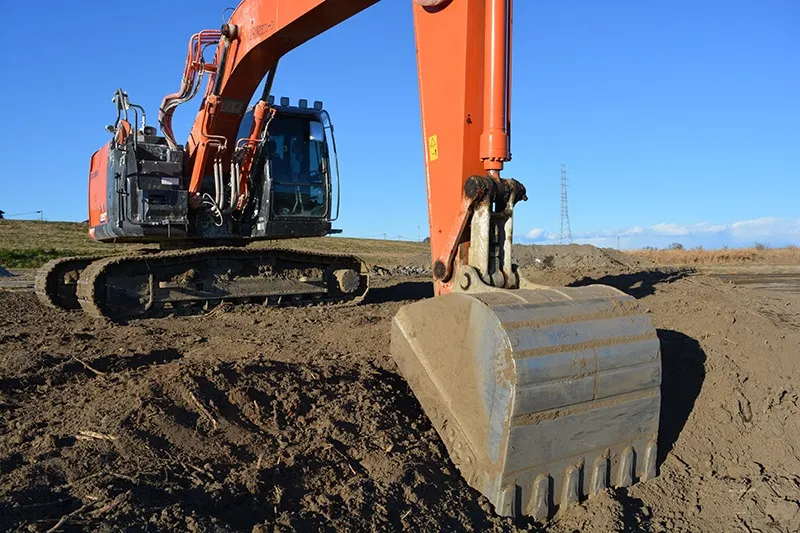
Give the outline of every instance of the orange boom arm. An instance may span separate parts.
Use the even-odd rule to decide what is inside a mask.
[[[476,267],[490,279],[495,271],[496,286],[513,286],[514,280],[509,265],[503,265],[503,241],[510,241],[510,235],[493,235],[496,253],[491,252],[487,209],[479,228],[484,245],[470,253],[471,234],[476,230],[469,225],[471,213],[482,203],[489,204],[490,190],[497,189],[501,195],[512,204],[525,196],[521,185],[498,178],[504,162],[510,160],[510,78],[511,0],[416,0],[413,4],[424,144],[431,245],[437,294],[450,292],[454,273],[460,264],[481,263]],[[236,137],[245,109],[265,74],[276,67],[278,60],[286,53],[377,2],[373,0],[243,0],[220,31],[206,31],[194,36],[184,78],[210,71],[206,93],[187,142],[191,194],[198,197],[203,178],[230,161],[237,143]],[[210,65],[202,63],[202,43],[220,37],[214,62]],[[167,124],[181,92],[168,96],[162,108],[162,125]],[[246,168],[241,177],[241,190],[245,191]],[[470,177],[483,177],[466,186]],[[497,263],[492,268],[490,254]]]

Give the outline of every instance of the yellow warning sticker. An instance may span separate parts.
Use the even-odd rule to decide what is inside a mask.
[[[429,137],[428,141],[429,157],[429,161],[433,161],[437,160],[439,156],[438,141],[437,135],[434,134]]]

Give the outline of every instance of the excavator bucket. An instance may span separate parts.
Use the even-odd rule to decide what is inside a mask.
[[[453,293],[403,306],[393,320],[391,352],[406,380],[435,427],[456,466],[469,484],[483,494],[501,516],[530,516],[542,520],[551,517],[557,509],[609,487],[623,487],[656,475],[656,446],[660,406],[661,360],[656,330],[633,298],[611,287],[598,285],[577,288],[539,287],[510,290],[486,288],[486,292]]]

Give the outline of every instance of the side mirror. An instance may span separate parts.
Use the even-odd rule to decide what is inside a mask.
[[[310,121],[310,131],[309,140],[319,142],[324,142],[324,128],[322,123],[317,121]]]

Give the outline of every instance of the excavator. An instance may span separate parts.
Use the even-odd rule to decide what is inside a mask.
[[[656,476],[661,373],[660,345],[654,327],[633,298],[607,285],[561,288],[534,285],[522,278],[511,258],[514,206],[528,197],[523,184],[500,174],[511,157],[512,0],[412,0],[416,46],[435,296],[402,306],[392,321],[390,353],[464,479],[490,502],[497,515],[547,520],[564,507],[612,487],[624,487]],[[192,35],[179,90],[165,97],[157,115],[161,133],[147,124],[146,113],[120,89],[113,98],[117,114],[108,143],[91,156],[89,176],[89,236],[100,242],[158,243],[160,250],[107,257],[62,258],[44,266],[37,276],[36,290],[44,303],[115,320],[158,316],[220,301],[251,301],[279,305],[352,305],[367,295],[369,278],[366,264],[354,256],[246,246],[252,241],[330,235],[338,210],[338,169],[333,124],[321,101],[275,99],[270,93],[280,59],[287,53],[369,7],[379,0],[242,0],[220,30],[205,30]],[[187,142],[179,145],[171,128],[174,109],[198,95],[204,77],[209,77]]]

